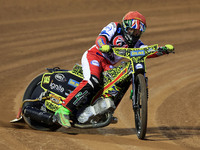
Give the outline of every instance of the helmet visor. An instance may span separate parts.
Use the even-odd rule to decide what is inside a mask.
[[[145,24],[139,20],[133,19],[129,20],[125,20],[124,22],[124,26],[126,31],[128,30],[128,28],[140,30],[141,32],[145,32],[146,28]]]

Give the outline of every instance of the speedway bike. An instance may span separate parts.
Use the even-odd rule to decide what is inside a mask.
[[[148,56],[159,50],[157,44],[142,48],[125,48],[113,47],[112,50],[115,54],[128,60],[109,70],[102,73],[101,89],[89,100],[87,99],[79,106],[77,110],[70,118],[72,127],[85,129],[88,128],[98,128],[108,126],[109,124],[117,122],[117,118],[113,116],[115,110],[131,85],[132,85],[130,97],[131,100],[135,118],[135,126],[138,139],[144,139],[147,131],[148,99],[148,79],[146,76],[146,68],[145,61]],[[47,73],[40,74],[30,82],[25,92],[22,100],[22,104],[16,119],[10,121],[13,123],[23,120],[32,128],[38,130],[55,130],[61,127],[58,123],[54,115],[55,111],[61,107],[63,101],[79,84],[83,79],[82,66],[77,64],[70,70],[64,70],[57,67],[49,69]]]

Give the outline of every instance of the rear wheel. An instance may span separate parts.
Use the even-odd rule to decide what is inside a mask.
[[[139,139],[144,139],[146,134],[147,126],[147,89],[145,79],[143,75],[142,74],[138,74],[136,77],[135,82],[135,103],[134,107],[135,117],[135,124],[137,135]]]
[[[31,82],[27,88],[24,95],[23,100],[24,101],[28,99],[33,99],[31,100],[38,98],[43,91],[45,91],[41,88],[40,84],[42,79],[43,74],[41,74],[31,81]],[[26,117],[23,113],[23,117],[26,123],[32,128],[38,130],[47,131],[52,130],[52,131],[57,129],[61,127],[61,126],[56,124],[50,125],[40,122],[39,122],[32,118],[28,117]],[[25,102],[22,109],[22,113],[26,108],[34,108],[40,111],[41,107],[43,104],[42,102],[38,101],[34,102]],[[49,114],[51,112],[44,112]]]

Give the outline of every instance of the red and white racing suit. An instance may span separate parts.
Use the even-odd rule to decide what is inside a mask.
[[[70,110],[72,112],[82,103],[86,96],[89,97],[97,93],[99,89],[100,77],[102,72],[110,69],[113,68],[113,65],[120,61],[122,58],[118,56],[113,53],[109,54],[110,53],[103,53],[98,49],[103,45],[108,44],[113,45],[117,45],[121,47],[128,47],[128,46],[123,36],[121,25],[120,23],[116,22],[112,22],[107,25],[107,26],[103,28],[101,32],[97,38],[94,46],[93,46],[83,54],[81,62],[82,64],[83,73],[84,79],[74,91],[68,95],[68,96],[63,102],[63,106]],[[135,48],[139,48],[147,45],[145,45],[140,41],[142,40],[138,40],[136,44],[134,46]],[[154,54],[149,57],[155,57],[159,55],[160,54]]]

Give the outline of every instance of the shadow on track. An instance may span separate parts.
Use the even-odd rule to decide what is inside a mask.
[[[177,126],[159,126],[161,127],[152,128],[148,128],[146,139],[152,140],[156,139],[156,141],[161,140],[161,141],[166,140],[178,140],[188,138],[192,136],[199,136],[200,134],[200,126],[195,126],[197,127],[191,126],[185,126],[181,127]]]
[[[181,127],[177,126],[161,126],[157,127],[148,127],[146,136],[145,140],[152,141],[159,141],[178,140],[188,138],[194,136],[200,136],[200,126],[185,126]],[[66,134],[75,135],[83,134],[92,135],[108,135],[123,136],[136,135],[136,131],[135,128],[122,128],[108,127],[104,127],[106,128],[90,129],[83,129],[73,128],[69,129],[61,128],[56,131],[57,132],[61,132]],[[22,122],[13,124],[7,123],[0,121],[0,127],[16,129],[16,130],[21,129],[34,130],[32,129]],[[47,131],[42,131],[45,132],[49,132]]]
[[[200,126],[195,127],[189,126],[180,127],[176,126],[161,126],[159,127],[149,127],[147,130],[146,140],[155,141],[160,141],[177,140],[192,137],[190,136],[200,135]],[[82,134],[92,134],[109,135],[126,136],[131,135],[135,135],[136,133],[136,132],[135,128],[112,128],[106,127],[108,128],[90,129],[78,129],[72,128],[68,130],[62,128],[58,131],[63,132],[69,134],[75,135]]]

